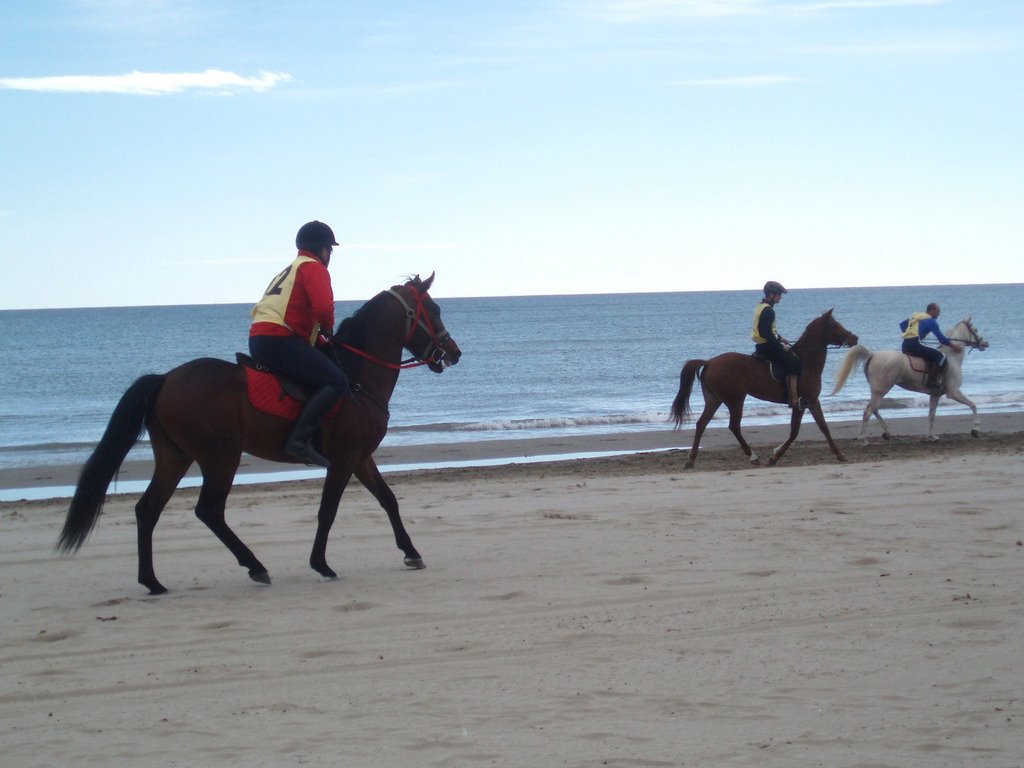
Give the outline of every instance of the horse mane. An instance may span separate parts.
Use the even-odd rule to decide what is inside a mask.
[[[350,381],[355,381],[361,370],[364,358],[347,349],[342,345],[349,345],[357,349],[365,349],[369,329],[367,318],[369,307],[386,295],[388,291],[382,291],[365,303],[350,316],[341,321],[334,336],[333,343],[339,355],[342,369]],[[425,281],[417,275],[406,276],[404,284],[421,291]]]
[[[817,333],[819,326],[826,325],[832,319],[834,308],[826,311],[813,319],[805,328],[803,332],[793,345],[794,348],[812,346],[816,347],[820,345],[812,339],[815,337],[823,337],[824,333]]]
[[[350,316],[343,319],[339,324],[333,340],[333,345],[338,353],[342,369],[350,381],[355,381],[360,373],[363,361],[362,357],[352,352],[343,345],[348,345],[357,349],[365,349],[367,336],[369,328],[367,321],[368,307],[382,296],[382,292],[365,303]]]

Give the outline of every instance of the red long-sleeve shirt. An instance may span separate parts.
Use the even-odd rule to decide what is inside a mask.
[[[329,335],[333,333],[334,317],[334,299],[330,276],[327,267],[309,251],[300,250],[295,260],[272,280],[263,296],[253,309],[250,336],[282,336],[295,335],[305,339],[313,344],[322,328]]]

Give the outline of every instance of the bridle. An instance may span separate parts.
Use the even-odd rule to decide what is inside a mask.
[[[830,314],[826,320],[823,336],[825,337],[824,346],[827,349],[840,349],[844,347],[848,344],[849,336],[855,335],[846,329]],[[832,328],[846,330],[847,337],[843,340],[837,343],[832,343],[827,340],[828,334]],[[795,351],[798,344],[803,341],[802,336],[790,347]],[[803,349],[816,348],[805,345],[801,345]]]
[[[415,307],[411,306],[395,288],[389,289],[385,292],[395,298],[405,308],[406,320],[406,334],[402,347],[409,347],[417,330],[421,329],[428,335],[428,341],[420,354],[413,353],[413,358],[397,363],[387,362],[345,342],[339,346],[374,363],[390,369],[403,370],[433,363],[442,365],[446,352],[444,346],[451,335],[439,321],[440,329],[435,329],[433,320],[426,308],[427,302],[430,298],[427,292],[422,292],[412,285],[407,285],[415,300]]]
[[[955,339],[971,349],[983,350],[989,345],[969,320],[963,320],[960,324],[964,325],[970,334],[970,339]]]

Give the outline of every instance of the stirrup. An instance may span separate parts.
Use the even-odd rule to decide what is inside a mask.
[[[308,441],[300,445],[286,445],[285,450],[289,455],[301,461],[307,465],[314,465],[330,469],[330,462],[314,448],[311,441]]]

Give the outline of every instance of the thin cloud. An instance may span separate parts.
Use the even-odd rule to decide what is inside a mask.
[[[762,17],[799,15],[850,9],[875,9],[895,7],[943,5],[947,0],[797,0],[607,0],[599,3],[577,3],[580,12],[614,22],[649,22],[670,19],[708,19],[757,16]]]
[[[422,252],[445,251],[461,248],[461,244],[440,242],[436,243],[368,242],[364,243],[344,243],[336,250],[344,252],[357,251],[390,252]],[[167,262],[167,266],[234,266],[271,263],[280,263],[281,256],[241,256],[237,257],[203,257],[187,259],[179,259]]]
[[[454,80],[432,80],[426,81],[408,82],[349,89],[351,93],[362,95],[380,95],[384,96],[455,89],[464,87],[468,85],[468,81]]]
[[[930,6],[944,4],[949,0],[828,0],[821,2],[806,3],[806,11],[818,11],[838,9],[866,9],[913,6]],[[797,8],[801,8],[801,5],[797,4]]]
[[[800,82],[799,79],[787,76],[771,75],[760,75],[756,76],[739,76],[718,78],[679,80],[671,81],[672,85],[691,87],[729,87],[752,88],[765,87]]]
[[[394,243],[382,242],[376,243],[371,242],[367,243],[343,243],[341,248],[345,250],[375,251],[384,252],[407,251],[435,251],[456,249],[462,246],[458,243]]]
[[[856,44],[823,45],[808,46],[800,50],[805,53],[815,54],[866,55],[934,54],[952,54],[967,53],[980,49],[977,45],[965,42],[927,42],[921,43],[904,42],[900,43]]]
[[[200,72],[166,73],[142,72],[134,71],[126,74],[109,76],[95,75],[74,75],[30,78],[0,78],[0,89],[46,92],[81,93],[100,93],[138,95],[168,95],[191,91],[225,94],[246,90],[263,91],[292,78],[286,73],[261,72],[257,77],[247,77],[231,72],[213,69]]]

